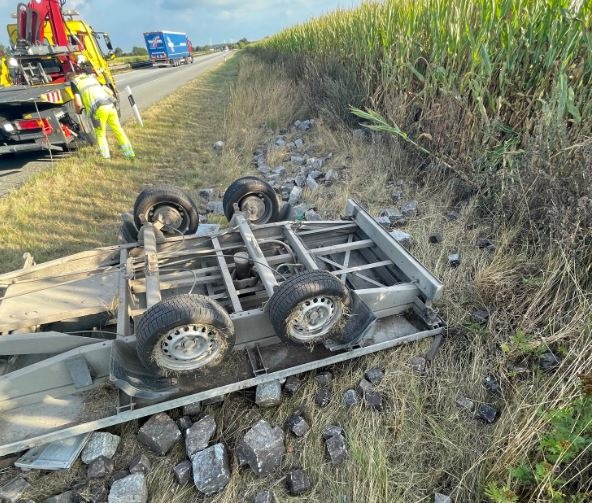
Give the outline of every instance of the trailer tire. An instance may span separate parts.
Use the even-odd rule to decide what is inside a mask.
[[[302,345],[313,344],[325,340],[341,328],[351,302],[349,291],[337,278],[327,271],[308,271],[293,276],[279,286],[271,297],[268,303],[269,316],[277,336],[285,342]]]
[[[236,180],[229,186],[224,195],[223,200],[223,207],[226,218],[230,221],[234,213],[234,204],[238,204],[239,208],[247,213],[248,219],[252,224],[263,224],[279,221],[280,212],[278,198],[273,188],[265,181],[253,176],[246,176]]]
[[[202,295],[190,294],[183,294],[167,298],[149,308],[140,318],[136,327],[136,351],[139,359],[146,368],[158,375],[182,374],[186,375],[220,364],[233,348],[235,341],[235,336],[233,324],[227,312],[217,303]]]
[[[199,217],[197,207],[191,198],[179,188],[171,186],[162,186],[144,189],[138,196],[135,202],[133,213],[136,227],[140,229],[145,222],[154,222],[161,216],[166,224],[162,229],[164,234],[173,235],[195,234],[199,224]]]

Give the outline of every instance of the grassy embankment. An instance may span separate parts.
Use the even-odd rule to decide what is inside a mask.
[[[384,426],[391,426],[383,464],[384,478],[345,479],[358,486],[380,484],[383,494],[365,493],[365,501],[417,501],[437,487],[451,492],[457,501],[478,501],[487,495],[494,501],[567,501],[583,501],[590,498],[592,471],[590,398],[583,398],[579,375],[592,372],[590,293],[592,285],[592,122],[591,3],[561,0],[502,2],[430,0],[415,2],[393,0],[338,12],[278,34],[255,50],[262,59],[295,82],[309,105],[327,119],[332,128],[324,131],[325,141],[341,154],[350,182],[348,192],[368,201],[373,211],[392,203],[390,195],[398,178],[417,188],[415,195],[422,203],[421,217],[409,227],[418,244],[414,252],[442,277],[448,292],[440,308],[452,326],[452,336],[419,391],[412,380],[390,390],[414,406],[410,410],[396,400]],[[485,400],[480,382],[489,371],[502,377],[502,415],[496,426],[480,427],[453,409],[454,394],[470,392]],[[377,132],[371,149],[350,143],[338,124],[360,122],[360,117]],[[561,358],[561,366],[551,375],[540,372],[538,355],[551,350]],[[488,308],[492,314],[485,329],[472,325],[467,314],[475,307]],[[446,253],[460,249],[464,262],[456,271],[446,267]],[[490,255],[476,250],[477,237],[492,238],[497,248]],[[337,211],[344,197],[316,199],[320,208]],[[428,231],[444,231],[444,243],[438,247],[427,245]],[[451,224],[444,216],[451,207],[460,210],[462,220]],[[381,445],[381,430],[367,436],[367,445]],[[369,110],[352,114],[351,105]]]

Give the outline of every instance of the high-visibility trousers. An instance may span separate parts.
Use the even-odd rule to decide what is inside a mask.
[[[101,155],[105,158],[110,158],[110,152],[106,134],[107,124],[113,132],[122,150],[125,157],[130,158],[134,158],[134,152],[131,144],[120,123],[115,105],[105,105],[98,108],[95,114],[95,119],[98,124],[95,128],[96,136]]]

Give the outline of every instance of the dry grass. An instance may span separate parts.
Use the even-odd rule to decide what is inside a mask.
[[[327,166],[341,172],[341,182],[306,195],[307,201],[328,217],[341,214],[347,196],[365,202],[372,213],[393,204],[392,191],[403,191],[403,200],[418,199],[420,212],[404,229],[414,237],[413,253],[442,279],[447,293],[438,307],[451,326],[450,336],[425,377],[414,374],[409,365],[410,357],[427,352],[427,340],[334,367],[333,400],[325,410],[314,406],[315,381],[310,375],[297,395],[271,410],[254,408],[252,391],[234,394],[222,404],[206,408],[218,424],[215,440],[223,442],[232,450],[241,435],[261,417],[281,426],[293,411],[302,409],[312,429],[303,440],[287,436],[288,453],[280,473],[257,480],[248,469],[239,470],[233,457],[232,479],[222,494],[202,499],[192,487],[180,488],[172,481],[171,468],[183,455],[180,446],[167,458],[154,458],[149,481],[152,502],[181,503],[199,501],[226,503],[249,501],[258,490],[272,487],[279,501],[376,503],[432,501],[434,491],[451,494],[455,502],[483,501],[486,483],[526,454],[546,426],[539,410],[566,404],[578,391],[578,375],[591,371],[589,302],[567,257],[541,249],[519,250],[512,228],[494,227],[479,218],[479,209],[469,199],[459,209],[461,218],[453,223],[445,217],[454,200],[454,186],[438,173],[419,173],[398,146],[377,136],[366,139],[352,137],[351,132],[319,122],[304,138],[308,154],[319,156],[334,154]],[[151,144],[151,128],[131,131],[143,163],[126,190],[120,187],[133,168],[121,162],[98,173],[92,188],[85,188],[96,166],[89,153],[68,161],[51,174],[43,175],[0,204],[4,222],[11,206],[18,210],[1,233],[4,267],[13,267],[22,251],[32,249],[41,259],[113,241],[117,213],[129,207],[138,187],[147,181],[168,180],[194,190],[201,186],[221,186],[237,175],[254,171],[248,166],[255,148],[305,113],[301,91],[281,74],[243,57],[238,75],[235,61],[169,99],[162,110],[169,125],[190,105],[196,130],[183,134],[173,149]],[[536,370],[536,353],[518,356],[528,372],[516,376],[500,348],[519,329],[526,331],[539,346],[565,344],[562,367],[552,376]],[[385,367],[386,376],[379,389],[384,392],[387,405],[384,413],[371,412],[358,405],[348,412],[340,405],[341,393],[359,382],[365,370],[374,366]],[[346,430],[350,459],[335,469],[326,461],[321,433],[328,424],[339,424]],[[480,402],[495,403],[503,412],[495,425],[481,424],[454,404],[460,394]],[[312,492],[295,499],[285,495],[283,477],[289,468],[305,467],[314,483]],[[51,209],[51,202],[64,191],[77,220],[59,217],[59,232],[34,214]],[[122,426],[123,445],[116,464],[122,469],[140,448],[135,442],[135,424]],[[61,482],[46,486],[47,476],[38,477],[36,496],[63,491],[76,477],[64,475]],[[489,396],[481,383],[489,372],[501,376],[503,396]],[[468,320],[471,308],[486,307],[493,313],[486,327],[476,326]],[[560,329],[549,330],[550,313],[559,313],[568,299],[573,307]],[[49,186],[50,196],[30,210],[25,205],[25,194],[41,195]],[[462,253],[462,266],[449,269],[446,255],[455,249]],[[494,253],[477,249],[477,238],[487,237],[498,245]],[[224,138],[227,147],[218,158],[212,154],[211,143]],[[428,242],[429,233],[442,232],[443,242],[434,246]],[[238,78],[229,95],[216,87]],[[44,241],[54,235],[67,236],[63,245]],[[281,163],[279,153],[270,148],[269,164]],[[87,183],[72,182],[71,173],[76,172]],[[213,125],[224,118],[224,135]]]

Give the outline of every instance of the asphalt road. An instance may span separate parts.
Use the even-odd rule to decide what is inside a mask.
[[[193,64],[185,65],[178,67],[144,68],[116,75],[117,86],[121,94],[121,102],[122,122],[132,120],[133,115],[124,88],[130,85],[135,99],[141,111],[146,109],[171,93],[181,86],[194,79],[224,59],[225,53],[217,53],[196,58]],[[56,150],[51,155],[46,152],[35,152],[4,156],[0,156],[0,197],[23,183],[32,175],[37,172],[51,167],[53,161],[69,155]]]

